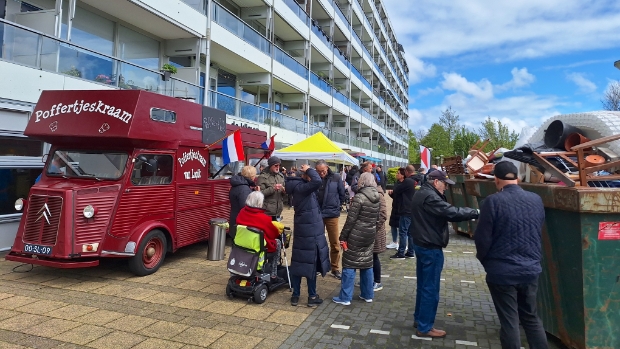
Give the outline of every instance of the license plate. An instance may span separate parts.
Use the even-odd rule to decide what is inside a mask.
[[[52,248],[48,246],[37,245],[33,244],[25,244],[24,247],[24,252],[45,255],[51,255]]]

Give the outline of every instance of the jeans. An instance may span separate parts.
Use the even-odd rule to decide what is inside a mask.
[[[343,268],[342,272],[341,289],[340,293],[338,298],[343,301],[351,301],[353,297],[355,275],[356,273],[356,269],[348,268]],[[360,269],[360,284],[361,296],[365,299],[373,299],[374,295],[373,282],[373,268],[368,268],[366,269]]]
[[[328,237],[330,255],[331,271],[338,271],[339,269],[340,256],[339,225],[339,220],[338,216],[333,218],[323,218],[324,225],[327,231]]]
[[[398,227],[391,227],[392,241],[393,242],[398,242],[399,234],[399,232]]]
[[[546,336],[542,323],[537,314],[536,304],[537,288],[538,280],[530,283],[511,285],[500,285],[487,282],[501,325],[500,338],[502,349],[519,349],[521,346],[519,323],[523,326],[530,349],[544,349],[548,348]]]
[[[416,272],[417,280],[416,299],[414,317],[414,321],[418,322],[418,331],[422,333],[427,333],[433,328],[439,302],[440,278],[444,262],[444,257],[442,249],[429,249],[414,245],[416,256]]]
[[[294,275],[290,275],[291,283],[293,290],[292,296],[294,297],[298,297],[300,296],[301,288],[301,276]],[[316,277],[311,279],[307,278],[305,279],[307,280],[308,294],[309,297],[313,297],[317,295],[316,288]]]
[[[409,230],[411,223],[411,216],[401,216],[399,219],[399,240],[398,255],[405,255],[405,249],[407,249],[407,254],[414,255],[414,245],[412,236],[409,234]]]
[[[377,283],[381,283],[381,264],[378,253],[373,253],[373,266],[374,282]]]

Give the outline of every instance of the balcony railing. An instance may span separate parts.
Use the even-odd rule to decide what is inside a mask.
[[[348,18],[344,15],[344,13],[340,7],[340,5],[335,2],[336,1],[332,0],[332,4],[335,9],[336,9],[336,13],[341,19],[345,24],[350,24],[350,22]]]
[[[332,87],[332,94],[334,98],[344,104],[348,107],[349,105],[349,100],[344,94],[340,93],[337,89]]]
[[[311,30],[328,48],[332,47],[332,45],[325,32],[317,25],[313,23],[312,22],[312,26]]]
[[[289,55],[278,47],[274,45],[274,59],[298,75],[307,80],[308,78],[308,69],[291,56]]]
[[[332,86],[328,83],[322,79],[316,74],[312,71],[310,74],[310,80],[312,84],[320,88],[320,89],[328,94],[331,94]]]
[[[296,15],[303,22],[308,26],[310,25],[310,18],[306,12],[301,7],[296,1],[292,0],[283,0],[286,4]]]
[[[212,16],[214,21],[238,37],[268,55],[271,55],[271,42],[261,34],[223,7],[214,1],[212,4]]]
[[[335,46],[333,46],[333,48],[334,56],[342,62],[347,68],[350,66],[350,62],[349,61],[343,53]]]
[[[365,48],[360,38],[355,30],[352,30],[353,36],[355,41],[364,49],[365,49]]]
[[[333,131],[330,130],[328,137],[333,141],[338,142],[344,144],[348,144],[348,138],[346,135]]]
[[[351,65],[351,69],[354,75],[360,79],[363,85],[367,87],[368,89],[372,89],[370,82],[362,76],[362,75],[352,63]]]
[[[208,2],[207,0],[180,0],[182,1],[199,12],[205,15],[207,14],[207,10]]]
[[[0,49],[0,59],[18,64],[29,66],[39,69],[63,74],[122,89],[146,90],[164,95],[189,99],[202,104],[203,98],[203,88],[194,84],[174,78],[164,81],[160,72],[148,69],[121,59],[96,52],[91,50],[17,24],[0,19],[0,31],[3,35],[2,51]]]

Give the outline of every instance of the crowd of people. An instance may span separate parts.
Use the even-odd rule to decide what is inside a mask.
[[[359,270],[360,300],[373,302],[374,293],[383,289],[379,254],[389,249],[396,250],[390,259],[415,259],[417,284],[413,320],[416,336],[438,338],[446,337],[446,331],[434,327],[439,300],[440,278],[444,263],[443,250],[449,243],[448,223],[479,219],[475,236],[478,257],[487,272],[487,282],[502,326],[500,337],[503,348],[520,348],[519,323],[523,325],[531,348],[547,348],[542,324],[536,313],[537,278],[541,271],[541,235],[544,211],[540,197],[523,191],[517,184],[517,168],[507,161],[496,165],[495,182],[499,192],[485,200],[480,210],[466,207],[456,207],[448,203],[444,194],[447,186],[454,183],[445,172],[435,166],[427,170],[410,165],[397,169],[394,189],[386,191],[387,177],[381,166],[365,162],[359,166],[343,167],[339,173],[334,172],[324,160],[318,160],[313,168],[306,164],[288,171],[282,167],[280,159],[274,156],[260,164],[260,175],[253,166],[245,166],[241,173],[231,178],[231,226],[237,223],[251,225],[246,213],[263,214],[262,220],[280,221],[285,199],[294,210],[292,257],[289,271],[292,290],[291,305],[299,305],[302,278],[306,278],[309,308],[323,303],[316,290],[317,275],[330,275],[341,280],[341,291],[331,301],[346,306],[351,304],[356,283],[356,271]],[[262,210],[256,207],[244,208],[244,202],[251,193],[262,200]],[[343,228],[338,228],[343,205],[349,205]],[[388,218],[385,194],[392,198],[391,214]],[[279,246],[268,241],[267,245],[271,250],[279,251]],[[277,240],[277,234],[265,234],[266,239]],[[390,229],[391,241],[387,241],[386,221]]]

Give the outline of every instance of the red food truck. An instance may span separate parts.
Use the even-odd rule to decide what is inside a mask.
[[[240,130],[246,159],[259,158],[262,153],[261,144],[266,138],[266,132],[225,124],[225,112],[187,101],[145,91],[109,90],[105,91],[43,91],[25,131],[25,135],[52,144],[40,181],[32,187],[27,198],[17,200],[16,209],[24,209],[14,244],[6,260],[62,268],[76,268],[96,266],[103,257],[128,258],[130,270],[137,275],[147,275],[157,271],[168,252],[173,252],[181,247],[208,239],[210,229],[209,220],[216,217],[227,219],[229,214],[229,175],[240,170],[245,162],[230,163],[223,172],[221,142],[215,142],[234,130]],[[215,144],[207,149],[205,139],[211,139]]]

